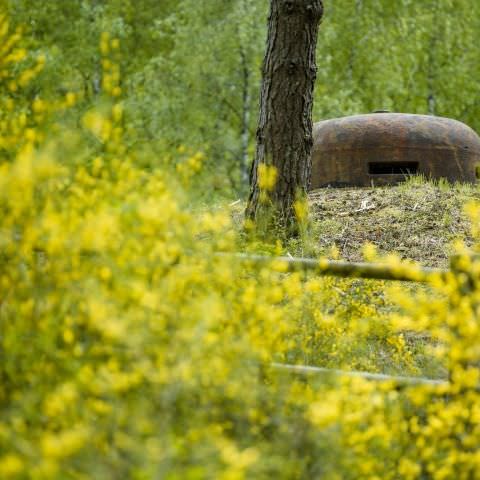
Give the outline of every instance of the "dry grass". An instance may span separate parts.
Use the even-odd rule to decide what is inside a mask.
[[[429,266],[447,266],[453,240],[463,237],[467,244],[471,242],[469,223],[463,211],[463,206],[470,200],[480,200],[480,188],[470,185],[425,182],[420,178],[414,178],[399,186],[367,188],[327,188],[316,190],[310,194],[310,203],[312,223],[311,242],[312,254],[326,254],[333,246],[337,247],[342,258],[351,261],[358,261],[362,259],[362,246],[367,242],[374,244],[381,253],[396,252],[402,257],[418,261]]]

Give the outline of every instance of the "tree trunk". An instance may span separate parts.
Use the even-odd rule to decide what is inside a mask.
[[[263,76],[260,103],[260,113],[257,134],[256,153],[250,176],[251,189],[245,217],[265,226],[264,218],[269,218],[288,233],[297,231],[297,222],[294,210],[294,203],[301,196],[305,196],[309,186],[311,169],[312,127],[312,109],[314,84],[316,77],[316,68],[315,55],[319,23],[323,14],[323,6],[321,0],[271,0],[266,53],[262,72]],[[258,167],[262,164],[275,167],[277,174],[277,179],[274,188],[262,195]]]

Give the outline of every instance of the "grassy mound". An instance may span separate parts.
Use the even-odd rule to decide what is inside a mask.
[[[325,254],[334,246],[338,249],[342,258],[351,261],[358,261],[362,259],[362,246],[367,242],[374,244],[381,253],[396,252],[403,258],[415,260],[430,266],[447,266],[452,243],[455,239],[462,238],[468,245],[471,241],[469,221],[463,211],[464,205],[470,201],[480,199],[480,190],[475,185],[469,185],[426,182],[419,178],[415,178],[397,186],[368,188],[324,188],[313,191],[310,195],[310,204],[312,223],[313,253],[318,255]]]

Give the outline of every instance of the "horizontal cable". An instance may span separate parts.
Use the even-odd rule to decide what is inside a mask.
[[[230,254],[228,253],[219,253],[218,255],[225,256],[229,256],[238,260],[258,267],[269,266],[276,263],[280,263],[285,265],[287,271],[311,271],[321,275],[349,278],[419,282],[424,283],[429,282],[434,278],[446,276],[451,270],[444,269],[404,265],[400,265],[396,267],[387,264],[375,263],[354,262],[334,261],[321,258],[321,259],[287,257],[273,257],[253,254],[239,253]]]
[[[416,377],[398,376],[358,371],[349,371],[310,366],[285,364],[279,363],[272,363],[271,365],[274,369],[283,370],[305,375],[319,374],[358,378],[362,378],[367,380],[384,381],[392,381],[399,384],[410,385],[425,385],[448,386],[449,382],[445,380],[425,378],[426,377]]]

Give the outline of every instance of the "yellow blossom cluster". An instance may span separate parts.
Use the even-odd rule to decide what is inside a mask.
[[[232,261],[215,255],[218,250],[233,249],[235,238],[229,218],[225,213],[198,215],[185,212],[174,180],[167,182],[162,172],[145,172],[128,162],[106,165],[100,177],[83,168],[62,168],[52,152],[30,149],[3,167],[1,178],[2,227],[0,277],[2,282],[0,404],[4,413],[0,422],[0,470],[3,478],[67,478],[72,471],[77,476],[115,478],[120,470],[126,477],[151,476],[160,469],[172,473],[181,467],[186,475],[217,475],[221,478],[245,478],[246,472],[260,464],[260,450],[231,438],[235,429],[256,428],[257,415],[269,422],[262,409],[245,425],[243,415],[250,417],[264,388],[261,371],[275,355],[282,356],[292,324],[284,318],[282,300],[287,289],[297,291],[296,280],[283,287],[278,272],[265,270],[259,278],[245,278],[241,268]],[[200,463],[188,457],[193,450]],[[204,454],[211,462],[201,466]]]
[[[260,189],[267,192],[273,190],[277,180],[278,172],[274,166],[265,164],[266,163],[261,163],[258,167],[258,180]]]
[[[188,185],[191,181],[201,170],[205,159],[205,155],[201,152],[193,152],[181,145],[177,150],[180,157],[177,161],[175,165],[176,172],[182,181],[184,185]]]
[[[233,254],[241,243],[228,210],[195,211],[183,180],[199,169],[204,156],[180,148],[181,166],[175,174],[164,168],[141,168],[125,145],[123,108],[114,91],[118,82],[112,64],[103,64],[111,77],[104,85],[116,102],[87,111],[81,123],[99,147],[79,150],[29,141],[27,128],[16,133],[5,109],[2,138],[15,134],[20,140],[0,166],[0,478],[17,480],[207,478],[230,480],[283,478],[370,479],[466,479],[479,478],[480,398],[479,390],[480,340],[480,262],[460,245],[450,275],[436,278],[429,287],[387,289],[385,282],[326,278],[290,271],[281,259],[261,267],[242,262]],[[438,382],[375,381],[333,374],[304,377],[272,367],[283,362],[338,369],[412,375],[436,374]],[[384,260],[397,272],[419,272],[418,268],[392,256]],[[120,46],[105,34],[99,44],[104,59]],[[260,171],[262,189],[270,189],[275,181],[275,171]],[[478,232],[479,209],[470,206],[474,232]],[[306,206],[299,202],[295,210],[300,219],[306,217]],[[41,113],[43,106],[38,99],[33,112]],[[365,252],[374,261],[375,253],[370,245]]]
[[[19,27],[13,32],[11,32],[8,16],[0,10],[0,139],[0,154],[4,157],[17,150],[23,145],[41,140],[40,135],[36,130],[36,125],[43,120],[45,108],[41,98],[36,98],[32,103],[23,99],[18,93],[23,89],[35,78],[44,67],[45,59],[44,55],[39,55],[33,65],[28,66],[22,65],[27,56],[27,51],[20,46],[22,39],[22,32]]]
[[[100,51],[102,55],[102,69],[103,73],[102,82],[102,88],[103,92],[115,98],[120,96],[122,92],[120,81],[121,81],[120,66],[116,60],[119,54],[120,42],[118,38],[111,38],[108,32],[103,32],[101,37],[100,46]]]

